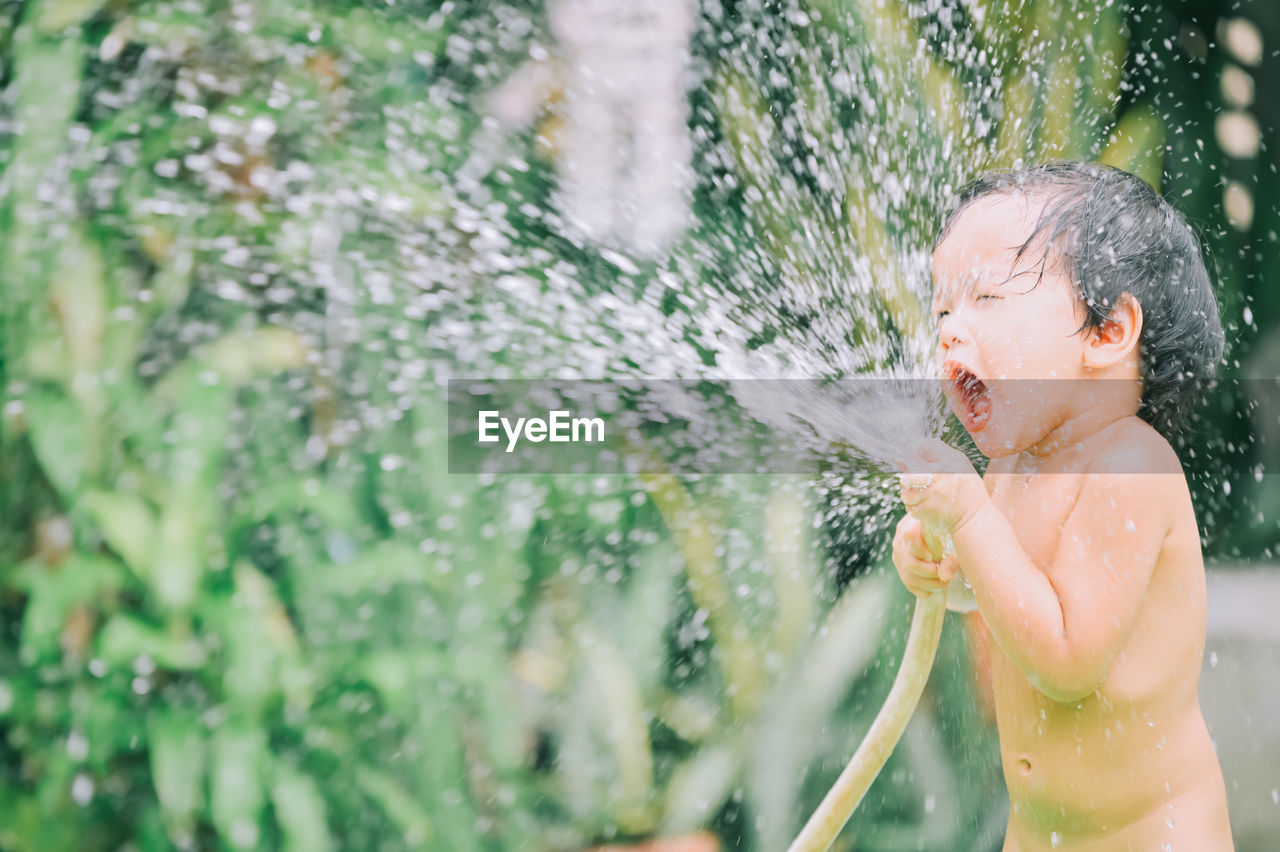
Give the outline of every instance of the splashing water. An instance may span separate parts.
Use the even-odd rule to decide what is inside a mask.
[[[1123,14],[1115,4],[935,2],[639,2],[555,0],[546,4],[393,4],[352,10],[299,3],[280,13],[237,2],[206,22],[181,4],[21,6],[41,20],[5,62],[18,84],[3,116],[6,246],[16,288],[5,357],[5,424],[34,436],[36,531],[40,559],[84,558],[4,589],[11,608],[59,582],[107,583],[102,593],[57,598],[76,609],[23,626],[22,653],[44,656],[0,685],[21,762],[39,765],[47,705],[78,706],[82,688],[105,708],[121,705],[111,685],[156,719],[140,747],[93,735],[93,765],[135,764],[140,748],[171,769],[225,707],[287,707],[284,721],[246,712],[211,749],[216,775],[269,765],[288,802],[214,808],[210,824],[229,843],[279,835],[267,814],[318,816],[320,826],[373,824],[383,845],[408,838],[472,849],[477,831],[497,848],[532,824],[549,831],[548,848],[582,848],[614,833],[705,825],[708,809],[747,807],[758,848],[781,848],[793,829],[805,761],[848,745],[831,732],[851,718],[841,700],[893,636],[887,585],[865,584],[833,605],[841,570],[873,566],[899,505],[893,473],[905,447],[955,429],[940,401],[926,305],[934,224],[960,183],[982,169],[1056,157],[1107,160],[1159,182],[1163,121],[1126,76]],[[744,477],[723,487],[692,475],[663,507],[627,477],[445,477],[442,385],[452,377],[629,383],[684,378],[723,387],[740,415],[797,440],[824,462],[816,478]],[[937,784],[935,802],[902,845],[959,849],[961,786],[938,757],[943,739],[925,725],[908,774]],[[548,772],[563,789],[564,814],[546,817],[507,781]],[[98,813],[116,799],[119,777],[75,773],[72,800]],[[670,385],[669,410],[692,420],[707,411],[696,381]],[[457,777],[404,770],[422,754],[458,760]],[[359,767],[336,794],[313,769],[335,763]],[[306,744],[305,761],[268,762],[275,741]],[[167,571],[149,570],[153,537],[176,555]],[[174,833],[210,829],[184,811],[165,818]],[[682,739],[674,750],[649,742],[656,719]],[[281,334],[241,340],[228,331],[266,326]],[[732,738],[759,721],[758,749]],[[174,687],[196,680],[205,687],[175,703]],[[751,715],[780,681],[768,719]],[[39,322],[72,342],[51,346]],[[44,252],[70,233],[73,251]],[[271,668],[249,664],[274,647]],[[139,797],[160,787],[140,775]]]
[[[517,375],[562,378],[704,378],[728,381],[738,402],[759,420],[888,470],[903,455],[904,440],[941,435],[943,419],[932,363],[932,334],[922,309],[928,294],[928,230],[955,185],[950,159],[963,151],[973,163],[991,160],[989,102],[999,94],[990,82],[964,87],[944,79],[930,55],[908,50],[909,21],[892,11],[863,8],[835,27],[817,29],[818,11],[792,5],[782,19],[748,3],[739,41],[716,48],[714,69],[700,68],[705,96],[694,100],[695,170],[712,178],[704,190],[708,203],[726,202],[725,217],[712,217],[657,265],[629,257],[624,246],[601,248],[595,274],[567,262],[555,263],[540,282],[509,260],[510,271],[497,277],[498,300],[486,299],[484,316],[436,327],[437,347],[457,353],[468,374],[505,378]],[[623,69],[611,88],[614,110],[622,114],[651,96],[643,81]],[[875,61],[822,35],[845,30],[886,46]],[[962,54],[970,49],[972,30],[939,30],[934,33]],[[855,377],[887,380],[875,393],[839,381]],[[575,176],[570,204],[582,209],[583,185]],[[578,146],[561,152],[574,176]],[[572,140],[594,128],[569,126],[563,133]],[[489,362],[487,351],[518,355]],[[606,171],[626,173],[626,158]],[[572,236],[572,223],[556,221]],[[594,282],[612,276],[607,289]]]

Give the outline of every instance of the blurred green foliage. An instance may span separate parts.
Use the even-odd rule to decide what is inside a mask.
[[[453,180],[487,132],[478,98],[520,62],[545,10],[474,3],[205,3],[48,0],[0,6],[4,99],[0,262],[5,290],[0,375],[4,396],[0,478],[0,845],[7,849],[576,849],[610,837],[640,837],[714,826],[731,844],[780,849],[831,782],[887,690],[907,624],[908,599],[883,571],[838,591],[809,493],[784,476],[702,480],[448,475],[441,388],[421,366],[440,362],[415,332],[437,318],[411,288],[414,235],[426,220],[454,238],[431,247],[464,266],[480,252],[458,213],[474,202]],[[920,715],[847,834],[865,849],[992,847],[1002,828],[992,733],[975,708],[959,631],[949,630]],[[999,151],[1081,156],[1099,152],[1158,178],[1167,114],[1120,91],[1126,25],[1112,8],[1081,22],[1103,46],[1082,65],[1059,49],[1040,89],[1018,76],[1016,43],[978,32],[1013,51]],[[535,130],[511,142],[523,165],[473,177],[506,210],[513,242],[544,246],[545,262],[601,263],[516,208],[549,202],[552,157]],[[715,50],[701,45],[711,85],[695,95],[721,136],[772,120],[755,81],[715,67]],[[851,3],[830,31],[891,67],[896,35],[918,25],[887,4]],[[767,236],[775,259],[787,258],[788,215],[702,194],[697,212]],[[965,67],[935,57],[916,92],[943,122]],[[873,255],[892,224],[852,215],[842,222]],[[862,541],[862,568],[880,564],[882,544]],[[890,314],[902,325],[917,321],[900,293]],[[733,5],[709,29],[732,32]],[[976,27],[1015,26],[993,13]],[[1017,14],[1052,15],[1044,1]],[[1198,180],[1188,165],[1172,186]]]

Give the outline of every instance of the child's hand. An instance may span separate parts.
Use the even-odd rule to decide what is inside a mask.
[[[940,561],[932,554],[924,536],[924,526],[920,520],[908,513],[899,521],[893,543],[893,562],[904,584],[911,593],[919,598],[925,598],[945,587],[955,575],[958,569],[953,553],[943,556]]]
[[[931,470],[941,472],[905,474],[900,476],[902,501],[910,514],[940,534],[951,532],[975,514],[989,499],[985,486],[966,456],[940,440],[934,439],[924,444],[919,451],[920,460]]]

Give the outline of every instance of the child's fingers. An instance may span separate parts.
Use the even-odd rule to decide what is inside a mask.
[[[909,554],[916,558],[927,561],[933,561],[933,556],[925,540],[923,532],[923,526],[920,521],[912,516],[906,515],[900,523],[895,538],[895,548],[901,541]]]
[[[913,533],[909,527],[904,524],[900,524],[898,531],[894,538],[892,550],[895,564],[920,560],[921,557],[917,556],[914,540],[920,537],[917,533]]]
[[[933,556],[922,534],[906,537],[906,543],[909,553],[918,560],[929,562],[933,562]]]
[[[927,597],[945,588],[946,584],[935,578],[931,579],[921,577],[908,571],[900,571],[900,578],[907,589],[914,595],[918,597]]]
[[[904,563],[905,570],[916,579],[923,582],[936,583],[940,587],[946,583],[939,575],[938,564],[922,560],[911,560]]]
[[[934,556],[925,538],[923,528],[918,523],[906,537],[906,542],[909,552],[916,558],[928,562],[937,562],[938,558]]]
[[[918,597],[926,597],[940,591],[947,586],[945,583],[937,579],[927,579],[915,575],[911,575],[911,579],[903,582],[909,590]]]
[[[939,578],[937,563],[916,558],[908,552],[903,552],[895,555],[895,564],[906,585],[927,587],[931,592],[943,587],[946,583]]]
[[[938,576],[943,582],[948,583],[955,577],[958,572],[958,565],[953,554],[948,554],[938,563]]]
[[[914,595],[921,598],[926,597],[942,589],[945,585],[932,572],[933,566],[903,554],[895,554],[895,566],[904,585]]]

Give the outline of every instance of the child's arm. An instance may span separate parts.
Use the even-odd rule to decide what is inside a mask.
[[[1058,701],[1076,701],[1097,689],[1133,626],[1159,553],[1171,525],[1170,505],[1147,475],[1087,473],[1075,505],[1063,527],[1052,563],[1043,572],[1026,553],[1009,521],[988,498],[952,532],[957,561],[971,584],[979,607],[997,645],[1043,694]],[[1107,470],[1106,460],[1094,469]]]
[[[999,511],[964,455],[935,440],[924,458],[967,473],[944,475],[921,491],[904,483],[903,499],[913,517],[950,531],[955,550],[938,565],[940,578],[947,581],[957,567],[965,573],[994,642],[1043,694],[1058,701],[1078,700],[1096,690],[1132,629],[1163,543],[1172,525],[1172,505],[1151,475],[1107,473],[1113,470],[1179,470],[1172,448],[1122,443],[1098,458],[1085,474],[1078,498],[1062,529],[1051,563],[1041,568],[1029,556],[1007,518]]]

